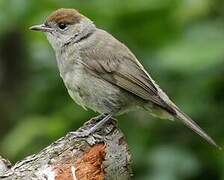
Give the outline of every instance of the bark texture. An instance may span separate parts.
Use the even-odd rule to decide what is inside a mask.
[[[8,161],[0,159],[0,180],[13,180],[17,179],[22,180],[95,180],[101,180],[105,179],[112,180],[127,180],[131,178],[130,156],[126,142],[123,133],[116,127],[116,122],[113,118],[109,123],[102,127],[100,130],[89,136],[84,138],[77,138],[72,132],[61,138],[50,145],[37,154],[28,157],[11,167]],[[93,118],[83,125],[77,132],[90,129],[96,122],[98,118]]]
[[[0,156],[0,178],[3,174],[4,175],[5,172],[11,168],[11,163],[7,160],[3,158]]]

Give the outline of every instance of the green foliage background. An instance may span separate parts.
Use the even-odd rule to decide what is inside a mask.
[[[0,7],[0,150],[0,154],[14,162],[30,154],[35,153],[69,131],[77,129],[86,120],[93,116],[94,112],[84,110],[75,104],[68,95],[57,70],[54,53],[43,34],[31,32],[27,28],[34,24],[42,23],[48,14],[59,7],[70,7],[75,8],[92,19],[98,26],[108,31],[127,45],[136,55],[153,77],[178,105],[204,128],[220,145],[224,145],[224,10],[224,0],[87,0],[0,0]],[[220,180],[224,179],[224,151],[220,151],[209,145],[179,122],[172,122],[153,118],[144,112],[139,110],[119,117],[119,125],[126,135],[133,158],[134,179],[139,180]]]

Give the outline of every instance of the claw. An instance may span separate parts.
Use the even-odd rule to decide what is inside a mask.
[[[88,131],[84,131],[80,132],[71,132],[68,134],[76,138],[83,138],[88,137],[91,133]]]
[[[112,116],[113,115],[107,114],[103,114],[101,115],[96,119],[99,119],[98,123],[97,121],[95,125],[88,130],[84,130],[80,132],[71,132],[69,133],[72,137],[77,138],[84,138],[89,136],[90,135],[91,135],[101,128],[104,124],[108,122]]]

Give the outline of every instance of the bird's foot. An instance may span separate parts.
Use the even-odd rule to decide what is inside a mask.
[[[91,134],[95,132],[101,128],[103,127],[101,126],[103,126],[111,119],[112,115],[110,114],[104,114],[106,113],[102,114],[98,117],[99,121],[92,127],[91,127],[89,131],[90,131],[90,135]]]
[[[102,128],[102,126],[106,124],[110,119],[113,116],[109,114],[102,114],[98,117],[99,121],[97,122],[96,123],[96,124],[89,129],[87,130],[78,131],[74,132],[70,132],[69,134],[74,137],[77,138],[82,138],[87,137],[91,135],[101,128]]]
[[[91,132],[87,130],[82,130],[84,131],[79,131],[71,132],[70,131],[69,136],[71,136],[75,138],[83,138],[88,137],[91,133]]]

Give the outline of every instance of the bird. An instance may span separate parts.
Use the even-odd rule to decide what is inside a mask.
[[[44,32],[55,53],[58,69],[69,94],[74,101],[85,109],[90,109],[101,114],[100,119],[88,132],[80,132],[77,136],[82,137],[87,136],[95,132],[113,117],[127,112],[138,107],[142,108],[154,116],[162,119],[179,120],[203,138],[209,143],[220,148],[212,138],[193,120],[176,106],[168,96],[152,78],[137,58],[128,47],[106,31],[97,27],[93,21],[79,12],[78,10],[70,8],[60,8],[51,13],[47,18],[43,24],[31,26],[30,29],[36,31]]]

